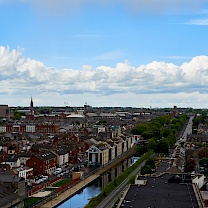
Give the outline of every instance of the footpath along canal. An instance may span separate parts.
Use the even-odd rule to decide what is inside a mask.
[[[88,204],[89,200],[93,197],[97,196],[106,185],[119,175],[126,169],[133,164],[140,158],[138,157],[133,157],[126,159],[121,163],[117,166],[106,172],[101,176],[93,181],[86,187],[80,191],[70,198],[66,199],[68,200],[64,202],[60,205],[56,207],[60,208],[82,208],[86,205]]]
[[[82,190],[90,184],[96,179],[103,175],[104,175],[104,173],[109,171],[115,167],[117,167],[118,164],[122,163],[125,159],[130,158],[135,154],[135,147],[133,147],[110,162],[104,166],[97,169],[92,172],[85,177],[74,185],[72,186],[63,187],[58,190],[54,193],[52,193],[41,199],[38,203],[34,204],[33,205],[32,207],[50,208],[54,208],[59,206],[69,199],[70,198],[75,195],[81,190]]]

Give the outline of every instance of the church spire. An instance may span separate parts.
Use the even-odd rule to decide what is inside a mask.
[[[30,108],[31,115],[34,115],[34,109],[32,96],[31,95]]]
[[[34,109],[33,108],[33,100],[31,95],[31,97],[30,108]]]

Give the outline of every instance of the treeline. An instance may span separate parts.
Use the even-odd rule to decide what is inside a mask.
[[[132,130],[132,134],[137,135],[141,135],[145,142],[137,146],[137,154],[142,157],[132,166],[127,169],[119,176],[106,186],[97,197],[93,197],[90,201],[84,208],[94,208],[119,185],[125,180],[128,176],[130,181],[134,182],[135,176],[131,174],[138,166],[142,164],[142,162],[146,161],[144,165],[141,170],[141,174],[153,173],[156,166],[155,161],[150,157],[154,152],[159,153],[168,153],[169,149],[173,147],[176,141],[176,134],[180,131],[186,120],[186,115],[181,115],[173,118],[168,115],[164,115],[166,116],[161,116],[147,123],[143,124],[139,124],[135,126]]]
[[[159,153],[164,153],[164,154],[168,153],[169,149],[173,147],[176,141],[176,137],[178,133],[181,129],[185,122],[187,118],[185,114],[181,115],[180,115],[173,118],[169,115],[166,115],[158,117],[147,123],[144,123],[136,125],[132,130],[132,134],[137,135],[141,135],[143,141],[137,148],[137,155],[141,155],[149,150],[154,150],[154,152]]]

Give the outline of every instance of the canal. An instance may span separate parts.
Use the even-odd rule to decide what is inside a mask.
[[[105,187],[115,178],[120,175],[123,171],[136,162],[139,158],[140,157],[132,157],[125,160],[114,168],[108,171],[88,185],[88,186],[69,199],[57,207],[60,208],[82,208],[86,205],[88,204],[89,200],[93,197],[97,196],[101,191],[104,187]]]

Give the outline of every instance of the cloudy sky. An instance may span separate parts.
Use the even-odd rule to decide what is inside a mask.
[[[0,104],[7,104],[11,106],[28,106],[32,95],[35,106],[66,106],[82,106],[86,102],[92,106],[171,107],[175,105],[179,107],[208,108],[208,0],[123,0],[35,0],[0,0]]]

